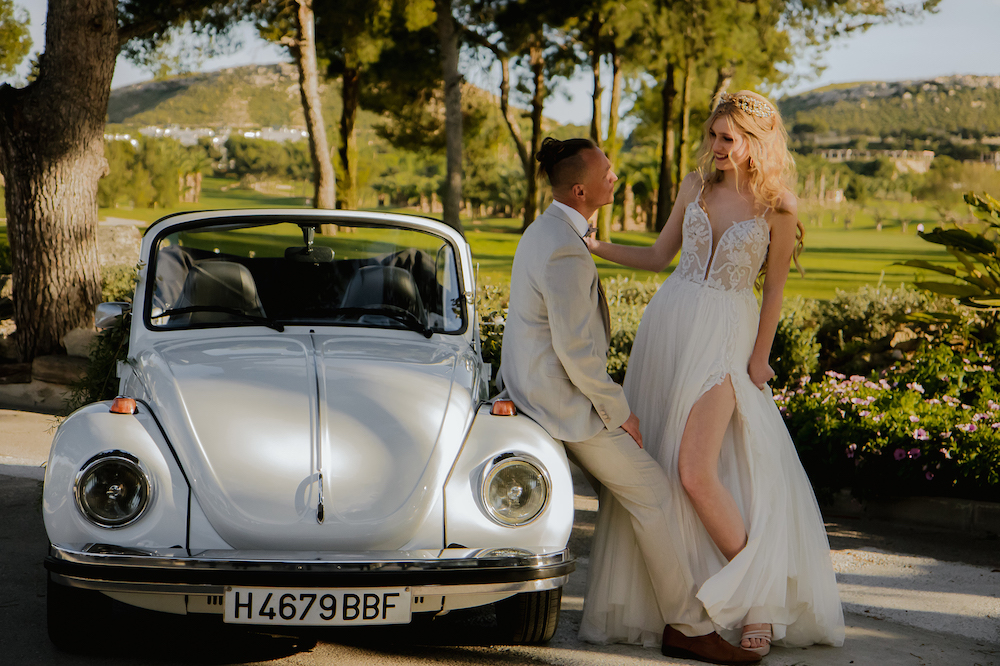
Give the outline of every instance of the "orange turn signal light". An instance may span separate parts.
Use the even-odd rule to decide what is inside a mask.
[[[123,414],[134,414],[137,410],[135,399],[124,396],[118,396],[113,401],[110,408],[110,413]]]
[[[510,400],[503,399],[499,400],[495,400],[493,404],[490,412],[492,415],[503,416],[515,416],[517,413],[514,403]]]

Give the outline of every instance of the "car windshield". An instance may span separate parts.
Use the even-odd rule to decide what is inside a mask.
[[[433,333],[458,333],[465,330],[464,305],[454,249],[448,240],[430,233],[391,226],[336,227],[336,233],[324,234],[314,221],[262,224],[258,221],[239,221],[180,231],[156,239],[147,305],[148,324],[153,328],[201,328],[219,326],[268,325],[281,331],[285,325],[339,325],[413,329],[428,337]]]

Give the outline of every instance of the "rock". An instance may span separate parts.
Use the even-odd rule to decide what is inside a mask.
[[[34,380],[25,384],[8,385],[0,384],[0,409],[27,410],[27,411],[57,414],[64,412],[66,400],[70,397],[71,392],[66,386]]]
[[[72,330],[65,334],[60,341],[63,346],[66,350],[68,356],[77,357],[89,358],[89,347],[91,343],[99,333],[93,327],[80,327]]]
[[[894,348],[899,348],[904,343],[909,342],[915,339],[919,339],[916,332],[908,328],[904,327],[894,333],[890,343],[890,346]],[[903,351],[907,351],[906,349],[902,349]]]
[[[13,298],[13,283],[11,275],[0,275],[0,298]]]
[[[52,355],[35,357],[31,367],[32,379],[54,384],[69,385],[79,380],[85,373],[88,363],[87,359],[74,356],[63,356]]]
[[[30,383],[32,379],[32,363],[0,363],[0,384],[21,384]]]
[[[138,262],[141,242],[142,237],[137,227],[130,225],[113,225],[99,224],[97,238],[100,265],[104,266],[117,265],[134,265]]]

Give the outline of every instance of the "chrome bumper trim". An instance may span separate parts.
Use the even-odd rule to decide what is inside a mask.
[[[537,553],[519,549],[455,549],[404,551],[376,551],[347,553],[317,552],[209,551],[190,553],[184,549],[147,550],[95,544],[79,546],[52,545],[44,564],[55,581],[69,586],[106,591],[184,594],[222,594],[226,586],[307,587],[323,588],[401,586],[412,587],[414,594],[472,594],[533,591],[556,588],[564,584],[576,565],[568,550]]]

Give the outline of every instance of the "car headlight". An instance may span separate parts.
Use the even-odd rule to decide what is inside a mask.
[[[506,526],[519,526],[527,524],[534,520],[546,507],[549,495],[549,480],[543,465],[531,457],[521,454],[508,453],[497,457],[485,466],[481,483],[482,501],[488,516],[497,523]]]
[[[151,499],[151,483],[136,457],[121,451],[108,451],[93,457],[84,465],[76,480],[76,497],[79,508],[90,521],[101,527],[116,528],[131,524],[143,514]]]

